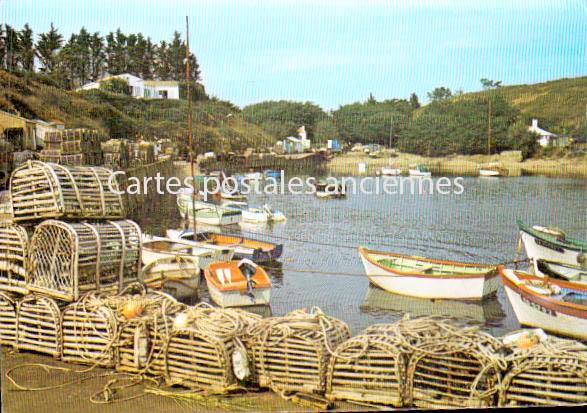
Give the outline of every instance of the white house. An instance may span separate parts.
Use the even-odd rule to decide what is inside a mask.
[[[175,81],[144,80],[136,76],[127,73],[118,75],[106,76],[98,81],[87,83],[76,90],[85,90],[98,89],[100,86],[100,82],[115,78],[122,79],[126,81],[129,85],[130,91],[130,95],[137,98],[179,99],[179,82]]]
[[[532,124],[528,127],[528,131],[539,135],[538,143],[543,147],[545,147],[553,144],[555,139],[556,139],[557,135],[543,129],[538,126],[538,119],[532,119]]]
[[[283,148],[286,153],[302,153],[311,148],[311,141],[307,137],[307,133],[305,129],[305,126],[301,126],[297,131],[300,138],[293,137],[291,136],[286,138],[283,142]]]

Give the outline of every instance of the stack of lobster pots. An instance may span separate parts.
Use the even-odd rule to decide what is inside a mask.
[[[12,171],[10,181],[10,217],[0,222],[0,343],[20,349],[39,352],[58,358],[62,357],[64,344],[63,311],[89,293],[104,295],[118,294],[131,284],[137,282],[141,266],[141,231],[137,224],[124,218],[125,210],[116,185],[109,182],[112,171],[100,167],[70,166],[39,161],[29,161]],[[93,341],[78,340],[79,351],[97,344]],[[75,149],[80,141],[67,136],[62,142],[78,142],[72,144]]]
[[[129,144],[127,140],[121,139],[111,139],[102,143],[101,146],[104,158],[104,165],[111,169],[115,170],[127,168],[129,166],[130,158]]]
[[[103,160],[101,144],[102,136],[98,131],[86,129],[70,129],[59,131],[49,131],[45,133],[45,147],[40,153],[40,160],[69,166],[96,165],[102,164]]]
[[[435,317],[425,317],[414,319],[404,319],[392,324],[371,325],[359,335],[347,340],[336,348],[329,362],[325,395],[330,401],[341,400],[400,408],[423,408],[427,409],[505,406],[564,405],[587,403],[587,346],[576,341],[559,339],[540,332],[524,331],[499,339],[488,334],[477,327]],[[512,341],[512,336],[521,338]]]

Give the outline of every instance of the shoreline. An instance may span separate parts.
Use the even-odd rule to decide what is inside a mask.
[[[540,176],[574,178],[587,178],[587,157],[551,159],[528,159],[523,162],[520,151],[507,151],[494,155],[455,155],[444,157],[434,158],[404,153],[399,153],[393,157],[384,156],[379,158],[373,158],[362,152],[349,152],[335,157],[322,165],[327,173],[338,175],[375,175],[380,168],[386,166],[394,166],[402,169],[402,173],[406,174],[410,164],[423,164],[429,167],[433,175],[454,176],[478,176],[480,166],[487,163],[496,162],[508,171],[508,177],[525,176]],[[358,166],[361,162],[365,164],[365,172],[360,172]]]

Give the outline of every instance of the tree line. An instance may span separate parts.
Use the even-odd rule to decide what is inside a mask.
[[[119,29],[104,36],[97,32],[91,32],[82,27],[78,33],[72,33],[67,41],[52,23],[48,31],[35,35],[27,23],[20,31],[7,24],[0,24],[0,68],[13,72],[36,72],[50,76],[61,88],[72,89],[89,82],[98,80],[107,74],[112,75],[127,73],[149,80],[181,80],[185,79],[186,63],[186,43],[179,32],[175,31],[171,40],[156,42],[140,33],[125,34]],[[200,69],[195,55],[190,52],[190,75],[192,80],[200,80]]]
[[[314,143],[325,144],[327,139],[340,139],[348,143],[377,143],[397,148],[401,151],[429,156],[443,156],[453,154],[476,154],[487,153],[489,116],[491,116],[491,153],[514,149],[522,150],[524,156],[531,156],[536,150],[536,137],[527,131],[528,120],[500,94],[501,82],[481,79],[484,92],[480,95],[465,95],[461,92],[454,92],[446,87],[437,87],[428,94],[430,102],[422,107],[415,92],[408,99],[388,99],[379,101],[371,94],[365,101],[344,105],[335,110],[328,112],[310,102],[269,101],[247,106],[243,109],[243,115],[246,120],[259,126],[276,139],[297,135],[296,130],[303,124]]]

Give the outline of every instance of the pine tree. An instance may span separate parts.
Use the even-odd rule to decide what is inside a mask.
[[[153,74],[155,66],[156,46],[152,42],[150,38],[147,38],[145,42],[144,53],[142,62],[141,67],[140,74],[143,79],[149,80],[153,79]]]
[[[6,69],[10,71],[15,71],[18,69],[19,57],[19,39],[18,32],[13,28],[5,23],[5,41],[4,41],[6,52]]]
[[[155,73],[157,78],[161,80],[166,80],[170,79],[171,73],[171,68],[168,55],[169,51],[169,48],[166,41],[161,41],[159,45],[156,50],[156,62]]]
[[[89,39],[89,54],[90,60],[89,75],[90,79],[94,81],[99,79],[103,75],[105,62],[104,44],[104,40],[99,34],[99,32],[95,32]]]
[[[413,110],[417,109],[421,106],[419,101],[418,97],[415,92],[411,94],[409,100],[410,105]]]
[[[63,43],[63,38],[54,27],[52,22],[48,32],[39,34],[39,38],[36,45],[36,54],[41,64],[41,71],[48,73],[53,73],[57,64],[57,53]]]
[[[18,50],[19,58],[21,66],[24,71],[34,71],[35,55],[33,32],[27,22],[19,33],[18,36]]]
[[[185,78],[184,58],[185,60],[185,46],[181,39],[181,36],[179,32],[175,31],[173,35],[173,39],[169,45],[169,48],[167,56],[171,70],[170,77],[173,80],[178,80]]]

